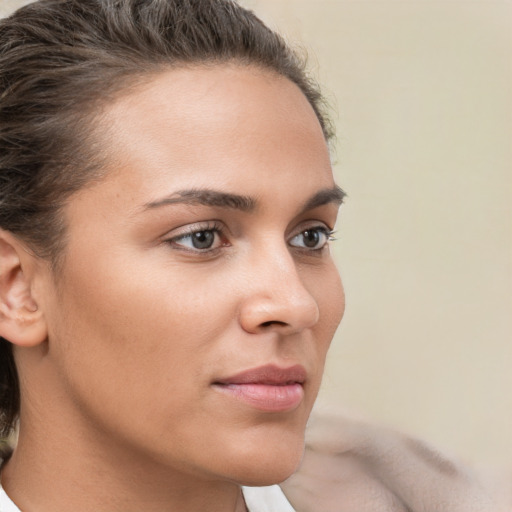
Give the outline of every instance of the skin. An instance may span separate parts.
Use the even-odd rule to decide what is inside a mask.
[[[63,211],[69,229],[63,263],[58,276],[8,233],[2,233],[2,248],[11,278],[3,280],[1,334],[13,342],[22,385],[21,429],[18,448],[3,472],[2,484],[20,508],[29,512],[90,511],[244,511],[239,485],[266,485],[282,481],[295,471],[302,457],[305,426],[320,385],[327,350],[345,308],[342,284],[329,252],[326,233],[334,227],[339,205],[326,144],[316,116],[300,90],[286,79],[260,69],[226,64],[166,71],[147,80],[144,86],[122,95],[104,111],[95,131],[107,154],[106,177],[72,196]],[[297,405],[283,412],[261,411],[215,386],[220,379],[267,364],[288,368],[299,364],[305,369],[304,396]],[[206,251],[194,248],[190,234],[213,237],[213,245]],[[243,197],[226,205],[225,193]],[[198,189],[217,193],[196,197]],[[308,234],[319,244],[307,247]]]

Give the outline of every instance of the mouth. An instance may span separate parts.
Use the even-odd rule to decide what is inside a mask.
[[[251,407],[263,412],[288,412],[297,408],[304,398],[304,386],[307,376],[306,370],[300,364],[287,368],[282,368],[272,365],[267,365],[245,371],[229,377],[213,382],[212,387],[228,397],[242,402]]]

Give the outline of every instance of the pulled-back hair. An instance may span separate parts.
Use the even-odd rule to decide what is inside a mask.
[[[165,69],[193,64],[213,64],[231,61],[268,69],[294,82],[302,91],[315,111],[327,140],[331,134],[328,122],[322,111],[322,100],[318,89],[304,71],[304,62],[290,49],[279,35],[269,29],[252,13],[230,0],[38,0],[0,21],[0,227],[11,232],[26,243],[35,254],[46,259],[56,268],[64,248],[66,225],[60,211],[67,198],[100,174],[101,164],[91,136],[94,114],[120,91]],[[5,435],[12,429],[19,411],[19,385],[11,344],[0,337],[0,435]]]

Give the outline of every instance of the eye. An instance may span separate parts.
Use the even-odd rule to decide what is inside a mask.
[[[292,238],[289,243],[294,247],[311,250],[320,250],[326,245],[331,238],[332,232],[325,227],[312,227],[305,230]]]
[[[195,229],[167,240],[168,243],[177,248],[190,251],[205,252],[214,250],[228,244],[226,240],[223,240],[222,233],[219,227],[213,226],[212,227],[208,226],[200,229]]]
[[[206,230],[204,231],[198,231],[186,236],[182,237],[180,240],[183,245],[188,245],[196,249],[209,249],[213,246],[216,239],[217,233],[211,230]],[[184,244],[184,240],[188,242],[187,244]]]

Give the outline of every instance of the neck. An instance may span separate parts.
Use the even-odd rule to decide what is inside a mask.
[[[240,487],[233,483],[203,477],[170,467],[158,461],[150,460],[135,453],[129,453],[120,446],[105,445],[100,435],[94,442],[79,435],[67,435],[60,432],[56,436],[47,431],[41,433],[36,429],[25,429],[22,417],[18,446],[2,471],[2,485],[13,501],[25,512],[84,512],[92,510],[96,512],[160,512],[164,510],[177,510],[189,512],[245,512],[246,509]],[[33,421],[27,425],[38,425]]]

